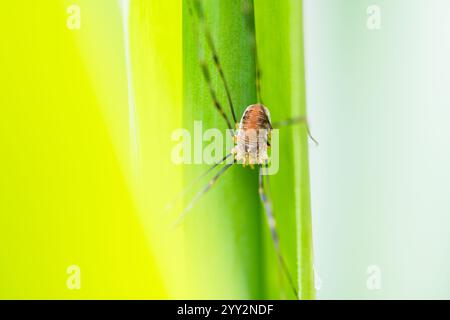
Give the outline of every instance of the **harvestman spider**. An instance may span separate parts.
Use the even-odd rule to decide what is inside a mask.
[[[260,81],[261,75],[255,46],[256,68],[256,89],[258,102],[247,107],[238,123],[235,113],[230,90],[228,86],[220,60],[210,32],[206,25],[206,21],[200,1],[195,0],[195,14],[189,5],[189,11],[191,18],[195,16],[201,26],[205,36],[207,44],[211,52],[213,61],[224,87],[233,120],[236,127],[235,132],[229,118],[223,108],[212,85],[210,74],[206,61],[200,57],[199,61],[204,80],[207,84],[211,97],[215,107],[225,121],[230,132],[234,132],[233,137],[235,146],[230,153],[211,167],[187,187],[189,188],[196,182],[206,176],[216,168],[232,157],[233,162],[225,165],[219,172],[215,174],[206,186],[196,194],[181,214],[176,224],[181,222],[200,197],[210,190],[217,181],[233,164],[240,162],[244,165],[259,165],[259,195],[264,206],[272,238],[279,263],[288,280],[295,295],[298,300],[298,292],[280,250],[278,234],[276,228],[271,202],[266,194],[264,182],[264,169],[268,170],[268,159],[267,150],[270,146],[270,134],[273,129],[298,123],[305,123],[310,138],[317,144],[310,134],[305,117],[299,117],[274,123],[271,122],[269,109],[262,103]],[[268,185],[268,175],[266,177]]]

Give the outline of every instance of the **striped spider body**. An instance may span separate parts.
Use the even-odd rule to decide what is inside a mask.
[[[272,129],[269,110],[262,104],[259,103],[248,106],[244,112],[240,122],[235,137],[235,146],[232,151],[236,162],[242,162],[243,165],[264,165],[268,160],[268,147],[270,147],[270,133]]]

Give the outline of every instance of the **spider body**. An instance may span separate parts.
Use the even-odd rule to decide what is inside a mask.
[[[237,162],[242,162],[243,165],[265,164],[268,160],[267,150],[270,145],[270,133],[272,129],[269,110],[262,104],[259,103],[248,106],[244,112],[238,127],[235,137],[235,142],[236,144],[232,151]]]

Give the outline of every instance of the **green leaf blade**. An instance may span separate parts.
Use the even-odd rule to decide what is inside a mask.
[[[265,104],[271,110],[273,122],[299,116],[306,116],[305,81],[303,43],[302,1],[281,0],[283,1],[255,0],[255,18],[258,52],[262,74],[262,97]],[[278,174],[272,177],[272,192],[274,207],[283,254],[291,271],[298,280],[300,299],[315,299],[313,264],[312,232],[309,181],[308,144],[306,125],[297,125],[290,128],[280,128],[280,170]]]
[[[262,219],[259,209],[258,185],[257,170],[252,170],[236,165],[229,169],[209,192],[201,198],[190,213],[183,225],[186,242],[186,251],[193,298],[254,299],[265,298],[264,279],[264,270],[261,266],[264,253],[261,237]],[[255,66],[250,39],[252,35],[247,23],[243,1],[222,1],[201,1],[205,14],[207,27],[210,31],[218,53],[231,93],[237,116],[240,117],[247,106],[255,102]],[[209,68],[213,85],[224,110],[232,120],[223,86],[213,62],[203,34],[197,34],[187,6],[191,1],[185,1],[183,11],[183,36],[184,126],[192,133],[194,120],[202,121],[204,130],[211,128],[218,128],[225,134],[226,125],[214,107],[207,85],[202,76],[198,60],[199,52],[203,54]],[[207,170],[208,165],[189,165],[185,167],[185,185]]]

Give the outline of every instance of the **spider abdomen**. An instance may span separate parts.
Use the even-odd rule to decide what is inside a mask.
[[[268,109],[262,104],[255,104],[247,107],[243,114],[235,137],[236,139],[236,145],[233,150],[236,160],[245,164],[264,164],[268,159],[267,149],[269,145],[270,131],[272,129],[270,119],[270,114]]]

